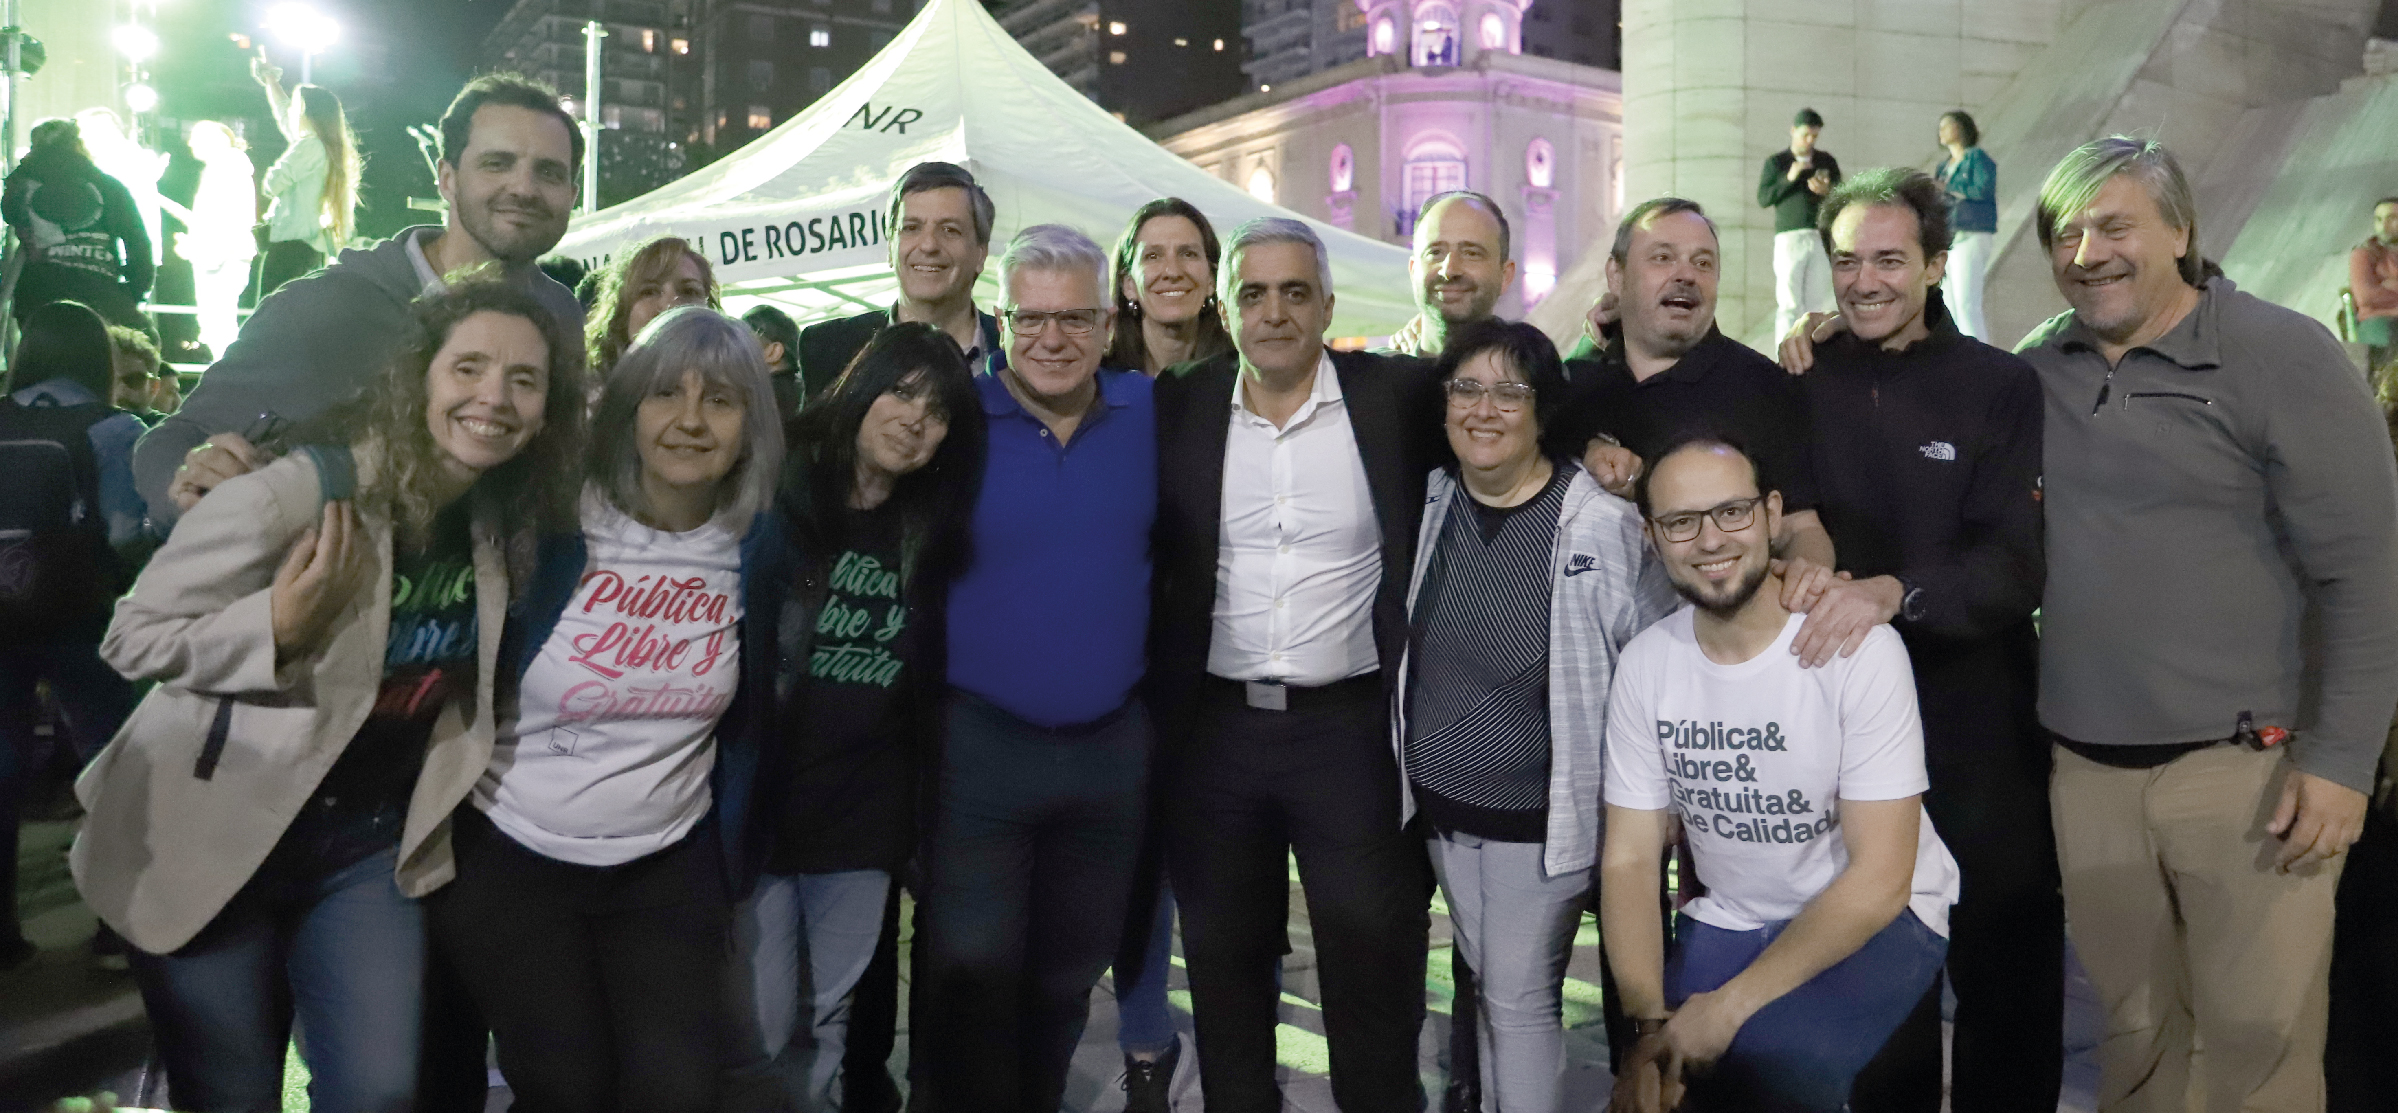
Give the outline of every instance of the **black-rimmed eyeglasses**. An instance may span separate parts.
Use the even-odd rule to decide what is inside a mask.
[[[1712,519],[1719,531],[1732,534],[1749,528],[1757,520],[1757,510],[1765,498],[1760,496],[1728,501],[1706,510],[1678,512],[1652,518],[1651,522],[1668,542],[1686,542],[1697,538],[1703,521]]]

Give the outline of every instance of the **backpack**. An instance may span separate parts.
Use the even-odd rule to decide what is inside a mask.
[[[120,578],[98,499],[98,466],[87,435],[92,425],[118,412],[103,403],[25,406],[6,396],[0,398],[0,502],[0,642],[46,641],[96,617],[103,626]]]

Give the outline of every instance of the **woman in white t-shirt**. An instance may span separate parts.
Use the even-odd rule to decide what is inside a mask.
[[[1608,701],[1601,900],[1605,946],[1627,1013],[1641,1024],[1641,1039],[1624,1058],[1612,1110],[1670,1110],[1683,1066],[1691,1065],[1693,1102],[1708,1110],[1831,1113],[1846,1109],[1853,1080],[1928,990],[1945,957],[1949,907],[1958,897],[1958,870],[1919,803],[1928,783],[1911,663],[1895,631],[1875,626],[1851,654],[1805,669],[1790,646],[1806,616],[1785,610],[1769,547],[1781,512],[1779,494],[1738,446],[1702,435],[1664,449],[1637,484],[1637,503],[1668,576],[1691,604],[1645,630],[1622,652]],[[1672,820],[1678,819],[1708,890],[1676,913],[1670,955],[1659,932],[1658,870]]]
[[[746,869],[750,793],[766,718],[754,704],[771,697],[773,587],[782,545],[770,508],[784,448],[760,347],[741,323],[702,306],[661,314],[612,367],[593,421],[579,534],[544,540],[529,590],[511,617],[502,681],[514,681],[491,762],[457,820],[458,877],[431,905],[435,936],[492,1028],[501,1068],[523,1109],[662,1112],[713,1109],[731,1027],[727,992],[731,891]]]
[[[286,95],[281,83],[282,71],[261,57],[252,61],[252,73],[267,95],[272,115],[288,146],[266,172],[260,186],[268,201],[265,217],[267,247],[260,271],[258,296],[261,300],[284,283],[312,272],[345,245],[353,232],[361,159],[340,100],[326,87],[303,83]]]

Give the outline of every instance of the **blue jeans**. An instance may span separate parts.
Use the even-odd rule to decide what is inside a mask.
[[[1758,1011],[1742,1026],[1727,1052],[1706,1071],[1691,1078],[1691,1103],[1695,1108],[1783,1113],[1838,1113],[1846,1106],[1852,1082],[1921,999],[1945,959],[1947,943],[1910,911],[1905,911],[1852,954]],[[1693,995],[1717,989],[1750,965],[1789,924],[1789,920],[1748,931],[1730,931],[1676,915],[1675,948],[1664,968],[1668,1006],[1676,1008]]]
[[[934,822],[920,859],[927,873],[923,907],[927,962],[919,1035],[938,1108],[990,1113],[1055,1113],[1062,1101],[1070,1062],[1087,1018],[1090,992],[1117,951],[1145,831],[1147,775],[1152,734],[1146,711],[1137,699],[1108,720],[1082,728],[1051,730],[1030,724],[976,697],[958,691],[951,695]]]
[[[761,875],[752,896],[736,908],[733,921],[737,990],[754,1020],[761,1053],[769,1059],[794,1051],[799,1079],[793,1099],[802,1113],[830,1113],[839,1108],[836,1088],[844,1055],[852,994],[875,952],[892,875],[873,869],[841,872]],[[795,1049],[792,1042],[805,1006],[809,1039]]]
[[[47,680],[61,712],[65,736],[71,740],[79,768],[90,761],[121,727],[133,704],[131,684],[99,659],[97,643],[53,643],[0,646],[0,946],[20,937],[16,900],[20,807],[29,783],[39,771],[40,758],[34,732],[38,710],[35,692],[37,682]]]
[[[310,1108],[318,1113],[409,1113],[415,1103],[427,937],[421,905],[399,893],[394,880],[396,846],[329,870],[316,869],[310,840],[287,838],[222,912],[187,945],[167,956],[135,952],[130,957],[178,1109],[199,1113],[279,1113],[286,1048],[297,1020],[300,1052],[310,1071]]]

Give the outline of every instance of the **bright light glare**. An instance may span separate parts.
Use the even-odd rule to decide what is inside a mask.
[[[116,28],[112,35],[113,46],[130,61],[141,63],[155,57],[160,47],[160,41],[154,32],[143,26],[130,24]]]
[[[321,53],[340,38],[340,25],[331,18],[302,4],[284,4],[272,10],[267,17],[267,28],[282,41],[309,54]]]
[[[147,113],[155,109],[159,102],[159,95],[153,88],[145,84],[136,84],[125,88],[124,97],[127,107],[135,113]]]

